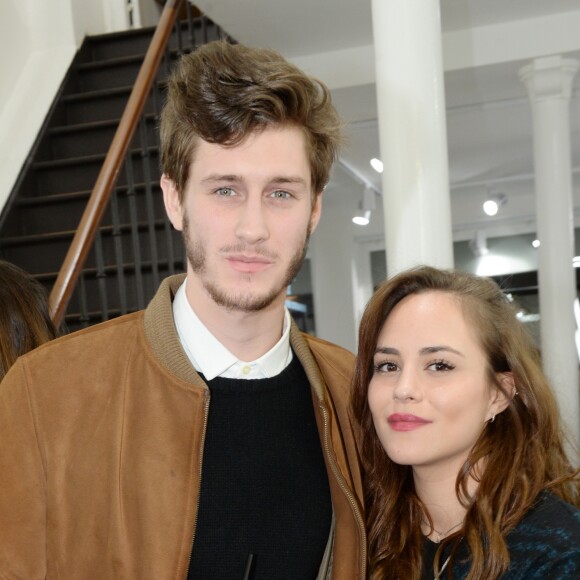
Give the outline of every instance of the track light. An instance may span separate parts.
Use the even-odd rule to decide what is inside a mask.
[[[370,220],[371,210],[358,209],[354,217],[352,218],[352,222],[356,224],[356,225],[365,226],[369,224]]]
[[[487,246],[487,240],[486,236],[485,231],[477,230],[474,238],[469,242],[469,246],[475,257],[481,257],[489,253],[489,250]]]
[[[376,207],[375,193],[369,186],[365,186],[359,206],[359,208],[352,220],[356,225],[364,226],[369,225],[371,213]]]
[[[370,163],[372,167],[376,172],[381,173],[383,172],[383,162],[377,158],[371,158]]]
[[[495,216],[498,212],[501,207],[507,202],[507,197],[504,193],[500,193],[489,197],[483,204],[483,209],[487,216]]]

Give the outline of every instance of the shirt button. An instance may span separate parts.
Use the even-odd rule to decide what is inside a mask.
[[[242,368],[242,371],[244,375],[248,375],[251,371],[251,367],[247,365]]]

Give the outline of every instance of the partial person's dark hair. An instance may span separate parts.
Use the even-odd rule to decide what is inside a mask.
[[[510,400],[507,408],[486,425],[456,479],[457,497],[467,509],[463,529],[442,541],[436,559],[448,545],[455,554],[461,540],[467,541],[473,558],[468,580],[497,579],[508,567],[510,562],[505,536],[533,505],[541,491],[547,489],[577,507],[579,502],[578,470],[571,465],[564,450],[562,426],[554,394],[542,370],[539,353],[529,332],[516,317],[516,310],[493,280],[459,272],[420,267],[402,273],[385,282],[376,292],[366,307],[359,329],[359,348],[353,381],[352,412],[360,434],[369,552],[369,568],[372,579],[421,578],[423,540],[421,519],[431,522],[428,512],[415,492],[411,466],[395,464],[387,455],[375,431],[367,399],[368,387],[373,374],[373,359],[382,327],[395,306],[407,296],[433,291],[454,295],[487,356],[489,380]],[[496,380],[496,373],[512,372],[517,393],[510,393]],[[467,484],[470,476],[479,482],[475,498],[469,495]],[[476,471],[478,465],[485,469]]]
[[[0,382],[18,357],[44,343],[57,337],[59,333],[55,327],[50,317],[46,292],[43,286],[29,274],[20,268],[8,262],[0,260]]]
[[[190,54],[183,56],[168,82],[167,100],[162,111],[160,129],[162,171],[174,182],[180,195],[183,196],[198,139],[226,146],[235,146],[251,133],[270,127],[296,126],[304,131],[311,172],[312,186],[315,194],[320,193],[329,179],[329,173],[342,139],[340,117],[332,104],[329,91],[323,83],[308,76],[274,50],[254,48],[222,41],[214,41],[200,47]]]

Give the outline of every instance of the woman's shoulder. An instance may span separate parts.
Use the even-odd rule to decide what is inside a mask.
[[[580,510],[571,504],[565,501],[548,491],[545,491],[540,494],[532,507],[525,515],[514,531],[518,530],[518,528],[529,531],[536,529],[540,529],[544,531],[551,530],[556,531],[560,529],[571,534],[580,534]]]
[[[549,492],[542,492],[532,507],[518,524],[508,535],[506,539],[509,547],[511,564],[504,578],[523,579],[539,578],[548,579],[580,577],[580,510]]]

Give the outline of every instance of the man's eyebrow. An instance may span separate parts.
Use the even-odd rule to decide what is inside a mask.
[[[293,184],[306,185],[305,179],[299,176],[277,176],[267,181],[268,183],[275,184]]]
[[[227,182],[231,183],[235,182],[239,182],[243,181],[241,177],[237,175],[233,174],[220,174],[214,173],[210,174],[201,180],[201,184],[202,183]]]
[[[201,183],[214,183],[218,182],[237,183],[243,182],[245,180],[242,176],[234,174],[224,174],[212,173],[201,180]],[[275,176],[266,180],[266,183],[273,185],[295,184],[307,186],[306,180],[299,176]]]

